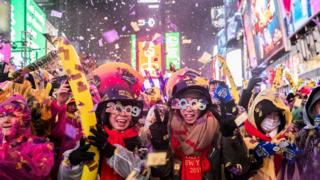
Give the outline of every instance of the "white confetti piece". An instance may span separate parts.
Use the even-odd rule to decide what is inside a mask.
[[[99,39],[98,43],[99,47],[103,47],[103,39],[101,39],[103,38]]]
[[[200,58],[199,57],[198,61],[204,64],[206,64],[211,60],[212,56],[210,53],[206,52],[204,52]]]
[[[51,10],[51,16],[54,17],[61,18],[63,13],[55,10]]]
[[[140,30],[138,23],[133,21],[133,22],[130,23],[131,26],[135,32],[141,31]]]

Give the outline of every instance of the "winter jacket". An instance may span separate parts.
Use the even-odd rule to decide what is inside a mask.
[[[109,143],[115,146],[116,148],[111,158],[106,158],[102,155],[100,155],[100,163],[101,170],[97,178],[101,179],[112,180],[119,180],[124,179],[128,177],[132,171],[136,171],[138,175],[136,178],[140,180],[148,179],[149,175],[149,172],[144,172],[145,162],[137,153],[134,149],[136,149],[137,141],[137,136],[132,138],[124,139],[119,133],[116,138],[114,133],[113,135],[109,134],[112,138],[108,138]],[[83,165],[82,163],[76,166],[72,166],[69,162],[69,156],[71,152],[78,148],[78,145],[74,149],[70,149],[63,153],[63,160],[60,165],[58,176],[58,179],[64,180],[67,179],[80,179],[82,173]],[[133,134],[133,130],[127,129],[129,134],[123,136],[130,136]]]
[[[308,99],[304,109],[303,110],[303,119],[305,124],[306,124],[304,128],[298,133],[297,139],[299,148],[303,150],[303,154],[299,160],[299,169],[301,169],[301,173],[303,174],[302,179],[317,179],[320,175],[319,169],[320,167],[320,149],[319,151],[320,143],[320,132],[319,127],[315,126],[314,121],[316,117],[311,113],[312,107],[316,101],[320,100],[320,87],[318,87],[313,90]]]
[[[290,144],[294,143],[294,138],[292,134],[288,129],[291,122],[292,118],[289,108],[284,104],[283,100],[279,98],[276,94],[268,90],[266,90],[259,93],[253,102],[249,109],[248,118],[244,125],[241,129],[241,134],[249,152],[254,151],[258,144],[262,142],[270,142],[279,145],[282,141],[286,142]],[[282,151],[279,151],[274,154],[270,156],[263,158],[262,167],[250,179],[254,180],[267,179],[265,180],[286,179],[299,179],[299,173],[296,164],[292,166],[288,167],[286,160]],[[278,132],[275,137],[272,138],[266,135],[261,128],[261,123],[264,117],[270,113],[275,111],[280,112],[280,124]],[[290,174],[288,170],[292,170]],[[268,104],[267,106],[264,104]]]

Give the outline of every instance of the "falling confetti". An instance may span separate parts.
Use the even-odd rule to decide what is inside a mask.
[[[206,52],[204,52],[200,58],[199,57],[198,61],[204,64],[206,64],[211,60],[212,56],[210,53]]]
[[[139,26],[137,22],[131,22],[130,24],[134,31],[136,32],[140,31],[140,30]]]
[[[137,14],[136,13],[135,11],[132,11],[129,15],[133,16]]]
[[[101,39],[103,38],[99,39],[98,43],[99,47],[103,47],[103,39]]]
[[[108,43],[112,43],[118,40],[119,38],[118,32],[114,29],[113,30],[107,31],[103,33],[103,36],[104,40],[108,42]]]
[[[51,16],[54,17],[61,18],[63,13],[60,12],[55,10],[51,10]]]
[[[93,0],[90,0],[91,5],[94,6]]]
[[[320,21],[315,20],[317,19],[312,19],[312,20],[320,29]]]
[[[123,26],[122,28],[122,32],[124,32],[126,30],[126,26]]]

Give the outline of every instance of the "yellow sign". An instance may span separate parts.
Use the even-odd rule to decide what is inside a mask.
[[[94,112],[92,112],[93,107],[93,103],[90,91],[90,87],[82,68],[78,55],[76,51],[72,45],[67,40],[63,38],[59,38],[57,44],[60,59],[63,67],[68,76],[69,82],[72,92],[72,93],[77,105],[77,107],[80,113],[81,123],[83,131],[84,136],[92,135],[90,131],[89,131],[91,127],[95,127],[96,123],[96,117]],[[91,146],[89,151],[95,153],[94,161],[89,164],[85,164],[83,167],[83,171],[81,179],[85,180],[90,179],[96,179],[97,171],[98,171],[99,153],[96,147]]]
[[[142,42],[138,42],[138,68],[139,73],[140,73],[144,76],[146,76],[145,71],[148,71],[152,77],[157,77],[157,70],[163,71],[162,70],[162,58],[161,43],[155,44],[151,41],[146,41]]]
[[[237,87],[230,71],[223,57],[219,55],[217,55],[216,59],[219,60],[222,66],[223,70],[223,72],[227,77],[230,83],[231,87],[231,94],[234,99],[236,103],[239,102],[240,97],[238,91],[237,92]]]
[[[291,74],[289,72],[285,72],[285,76],[286,78],[289,83],[289,84],[291,87],[294,93],[295,92],[297,91],[297,86],[294,81]]]
[[[275,92],[280,86],[282,76],[284,67],[281,65],[280,65],[276,68],[276,72],[274,80],[272,86],[272,91],[273,91]]]

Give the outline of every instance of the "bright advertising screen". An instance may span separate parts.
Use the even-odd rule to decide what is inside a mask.
[[[13,62],[16,66],[21,67],[22,63],[26,65],[34,61],[42,56],[46,54],[46,38],[41,34],[46,32],[45,25],[46,15],[33,0],[11,0],[11,40],[15,46],[12,51],[12,55],[14,59]],[[27,47],[29,48],[24,49],[24,41],[26,37]],[[23,62],[26,58],[27,62]],[[26,50],[26,53],[23,52]]]
[[[317,15],[320,11],[320,1],[318,0],[290,0],[292,1],[284,0],[280,0],[283,11],[283,15],[288,35],[291,36],[293,35],[303,27],[312,17]]]
[[[292,0],[291,3],[292,3],[291,8],[292,6],[292,16],[293,20],[294,28],[295,31],[299,30],[309,19],[309,18],[311,15],[311,9],[309,5],[308,0]]]
[[[310,4],[312,15],[315,15],[319,13],[320,11],[320,1],[318,0],[310,0]]]
[[[130,37],[131,53],[131,66],[135,69],[136,69],[136,65],[137,67],[136,62],[136,35],[132,34]]]
[[[138,41],[137,46],[138,52],[138,56],[137,65],[139,72],[145,76],[146,76],[146,70],[153,77],[157,77],[157,70],[161,71],[163,70],[162,65],[162,44],[160,43],[157,44],[152,41]]]
[[[46,32],[45,26],[46,16],[45,14],[33,0],[27,0],[26,16],[27,20],[27,32],[29,32],[31,36],[30,47],[32,48],[31,57],[30,63],[43,56],[46,54],[46,39],[42,34]]]
[[[176,69],[180,69],[180,33],[176,32],[172,32],[168,33],[165,33],[165,39],[166,59],[166,69],[169,70],[170,68],[170,64],[172,64],[174,65]]]
[[[278,5],[276,0],[257,0],[253,1],[249,0],[247,1],[248,5],[244,17],[248,15],[248,26],[245,31],[252,31],[254,45],[255,49],[256,57],[251,56],[252,61],[255,57],[258,65],[264,61],[264,60],[269,59],[274,55],[284,48],[284,35],[282,27],[280,22],[279,9]],[[251,39],[247,39],[248,41]],[[248,32],[245,33],[248,34]]]

